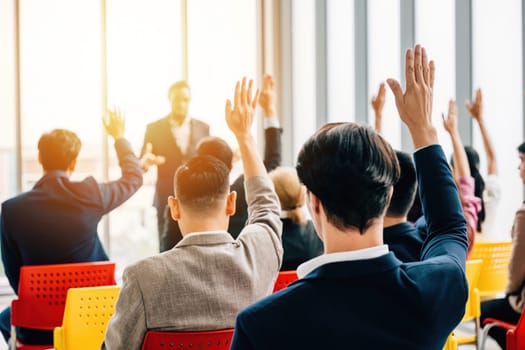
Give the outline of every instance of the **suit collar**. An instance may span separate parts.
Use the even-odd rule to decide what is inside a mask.
[[[195,245],[210,245],[230,243],[235,243],[235,241],[229,233],[225,231],[210,231],[206,232],[195,232],[187,235],[174,247],[177,248]]]
[[[65,171],[61,170],[54,170],[46,172],[46,174],[42,176],[34,186],[34,188],[35,188],[41,185],[46,179],[55,178],[69,178],[68,174]]]

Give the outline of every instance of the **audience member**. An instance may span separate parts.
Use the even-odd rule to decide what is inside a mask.
[[[275,116],[274,99],[274,82],[271,75],[267,74],[263,77],[262,89],[260,93],[259,102],[264,114],[263,124],[265,136],[264,164],[268,172],[281,165],[281,140],[282,130],[279,126],[279,119]],[[248,216],[246,198],[244,186],[244,177],[242,174],[231,184],[231,191],[237,192],[236,203],[236,211],[234,215],[230,217],[228,232],[236,239],[246,224]],[[233,153],[231,149],[225,141],[216,137],[211,137],[201,140],[197,146],[197,155],[209,155],[214,156],[223,161],[230,170],[233,168]],[[168,250],[175,246],[182,238],[178,224],[171,218],[168,205],[165,211],[165,227],[163,235],[164,249]]]
[[[238,315],[231,349],[329,349],[348,344],[357,349],[441,349],[450,333],[462,318],[469,290],[464,276],[467,245],[466,226],[456,185],[431,123],[432,93],[434,78],[434,63],[428,63],[426,52],[418,45],[406,55],[406,90],[404,94],[398,81],[387,80],[394,93],[399,114],[410,131],[416,151],[414,155],[423,208],[428,224],[428,237],[423,245],[420,262],[401,263],[383,242],[383,218],[400,171],[396,156],[387,142],[368,127],[350,123],[329,124],[323,127],[306,142],[298,156],[297,171],[308,192],[308,203],[315,227],[325,245],[325,254],[300,265],[297,271],[300,279],[282,290],[248,307]]]
[[[124,138],[125,121],[118,112],[109,112],[104,122],[107,133],[114,138],[116,150],[123,176],[118,181],[98,184],[93,177],[89,177],[80,182],[71,181],[70,176],[75,169],[80,148],[81,142],[75,133],[62,129],[56,129],[41,136],[38,144],[39,158],[44,174],[32,189],[3,203],[0,219],[0,227],[2,259],[6,275],[13,290],[17,293],[20,268],[25,265],[39,265],[109,260],[99,239],[97,228],[102,216],[119,206],[135,193],[142,184],[142,170],[130,144]],[[53,344],[53,332],[17,328],[17,338],[27,344]],[[6,308],[0,315],[0,329],[6,341],[10,338],[10,308]]]
[[[298,266],[304,262],[320,255],[323,253],[323,244],[317,235],[315,229],[311,220],[307,220],[303,212],[303,208],[305,203],[306,192],[305,188],[300,182],[295,169],[291,167],[278,167],[269,174],[274,184],[281,206],[281,220],[283,224],[282,237],[282,241],[284,253],[281,271],[285,271],[296,270]]]
[[[124,272],[122,289],[116,304],[115,313],[109,323],[103,349],[140,349],[145,334],[147,330],[198,331],[232,328],[238,312],[249,304],[271,293],[282,259],[281,231],[282,227],[279,217],[279,202],[261,159],[258,154],[251,130],[258,93],[252,98],[252,81],[247,88],[245,79],[237,83],[233,105],[227,100],[225,111],[227,124],[235,135],[239,145],[243,163],[249,216],[247,224],[236,241],[227,231],[229,217],[234,214],[236,193],[229,191],[229,169],[222,161],[210,156],[196,156],[178,169],[175,176],[175,196],[168,199],[173,218],[177,220],[184,238],[170,251],[148,258],[128,267]]]
[[[144,141],[141,153],[141,160],[143,168],[146,172],[153,165],[157,165],[157,179],[153,204],[157,211],[157,222],[160,253],[168,249],[162,235],[164,227],[164,210],[167,205],[168,198],[172,193],[173,176],[178,167],[194,156],[197,143],[203,138],[209,135],[209,127],[206,123],[188,116],[189,105],[191,98],[190,86],[184,80],[172,84],[168,91],[168,97],[171,104],[171,112],[166,116],[147,125]]]
[[[516,213],[512,230],[512,252],[508,270],[508,280],[505,298],[483,301],[481,304],[481,322],[487,318],[495,318],[509,323],[516,324],[520,318],[525,306],[525,202]],[[489,335],[495,339],[502,349],[506,349],[506,331],[499,327],[495,327],[489,330]],[[525,143],[522,143],[518,148],[520,163],[519,169],[522,182],[525,185]]]
[[[475,196],[475,180],[471,175],[472,166],[468,159],[468,154],[463,146],[458,127],[457,117],[458,113],[455,101],[451,100],[449,104],[447,119],[443,115],[443,123],[446,131],[450,135],[453,147],[453,153],[452,160],[454,177],[459,189],[464,214],[467,224],[467,232],[469,245],[467,255],[469,255],[474,244],[475,236],[478,225],[478,213],[482,207],[482,203],[481,199]]]
[[[484,181],[479,171],[479,155],[473,148],[469,147],[466,148],[472,175],[475,179],[475,195],[482,199],[482,207],[478,215],[478,223],[477,232],[481,232],[480,238],[485,240],[489,239],[498,240],[497,229],[495,226],[498,205],[501,198],[501,190],[498,175],[497,158],[487,129],[484,121],[483,114],[482,94],[481,89],[477,89],[474,102],[466,101],[466,106],[472,118],[476,120],[482,137],[487,160],[487,176]]]

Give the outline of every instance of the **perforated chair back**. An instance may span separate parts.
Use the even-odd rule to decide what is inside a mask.
[[[115,262],[89,262],[84,263],[26,266],[21,267],[18,292],[18,299],[12,301],[11,324],[15,326],[46,330],[52,330],[56,327],[61,325],[65,307],[66,295],[69,288],[111,285],[115,285]]]
[[[232,329],[227,329],[223,330],[202,332],[166,332],[148,331],[145,336],[141,350],[191,349],[192,350],[199,349],[229,350],[230,348],[234,330]]]
[[[54,350],[99,350],[104,339],[108,322],[114,312],[114,308],[120,289],[118,286],[104,286],[98,287],[72,288],[68,290],[62,326],[54,328]]]
[[[280,271],[278,275],[277,279],[275,283],[273,292],[276,292],[287,287],[289,284],[297,280],[298,278],[296,271]]]
[[[478,287],[481,297],[488,296],[492,296],[505,291],[508,275],[508,267],[512,251],[512,242],[475,242],[470,258],[471,260],[482,259],[483,262],[478,283]]]

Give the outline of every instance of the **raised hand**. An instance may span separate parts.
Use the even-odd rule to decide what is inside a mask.
[[[393,79],[388,79],[387,81],[395,97],[396,104],[400,117],[409,129],[416,149],[428,145],[437,143],[437,134],[431,120],[435,66],[433,61],[428,61],[426,50],[419,45],[415,46],[414,53],[411,49],[407,49],[405,61],[405,79],[406,83],[405,92],[403,92],[399,82]]]
[[[482,118],[482,94],[481,89],[477,89],[475,98],[474,103],[470,103],[472,102],[470,100],[466,100],[465,104],[467,109],[472,117],[477,121],[478,121],[479,123]]]
[[[238,80],[235,87],[234,100],[233,108],[230,100],[226,100],[225,112],[227,125],[232,131],[238,139],[251,135],[250,129],[253,122],[255,109],[259,94],[258,88],[253,98],[252,93],[253,80],[250,80],[246,88],[246,78],[244,77],[241,84]]]
[[[262,87],[259,98],[259,104],[263,110],[265,117],[271,117],[275,115],[274,104],[275,93],[274,88],[274,81],[272,76],[266,73],[263,77]]]
[[[458,132],[458,109],[456,104],[454,100],[451,99],[449,102],[448,113],[446,119],[443,113],[442,115],[444,128],[451,135],[457,132]]]
[[[158,156],[153,153],[153,147],[151,143],[147,143],[146,146],[144,153],[140,160],[141,166],[144,171],[148,171],[149,168],[154,165],[161,165],[165,163],[165,157],[161,156]]]
[[[102,119],[103,120],[103,124],[107,133],[116,140],[118,140],[124,137],[125,125],[125,118],[122,112],[117,107],[112,110],[107,110],[105,114]]]
[[[375,117],[375,128],[376,132],[381,133],[382,131],[382,111],[384,106],[385,100],[385,91],[386,93],[385,84],[381,83],[379,87],[377,95],[372,96],[371,104],[374,111]]]

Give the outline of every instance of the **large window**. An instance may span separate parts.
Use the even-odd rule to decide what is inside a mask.
[[[482,89],[483,93],[484,113],[486,123],[495,147],[499,170],[499,181],[502,186],[502,198],[496,218],[496,237],[502,239],[510,239],[509,235],[515,211],[519,208],[522,198],[522,186],[517,168],[519,164],[516,148],[523,141],[522,126],[523,121],[522,58],[522,34],[521,1],[515,1],[497,2],[488,0],[475,0],[473,4],[473,87]],[[486,173],[486,164],[482,141],[476,127],[474,137],[474,145],[482,159],[481,165],[482,173]]]

